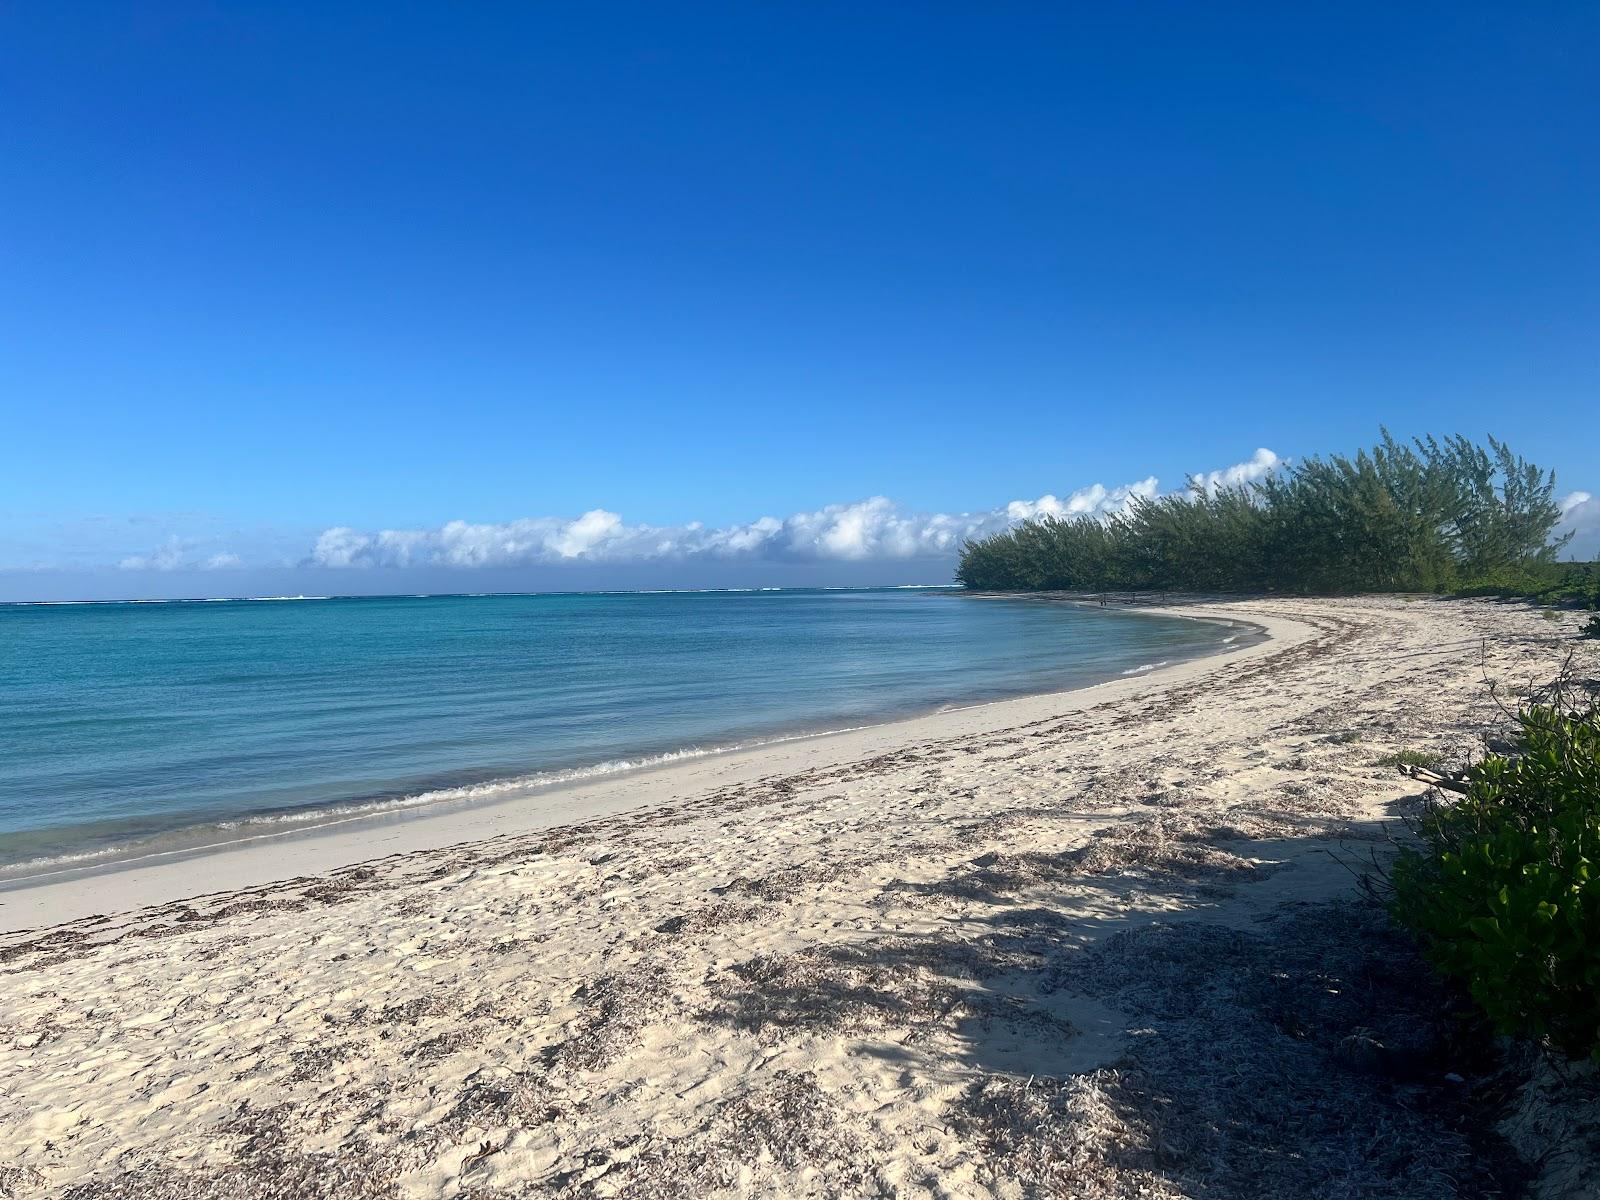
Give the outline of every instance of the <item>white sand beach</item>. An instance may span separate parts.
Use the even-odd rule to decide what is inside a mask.
[[[901,1196],[1490,1195],[1502,1151],[1474,1120],[1473,1062],[1437,1028],[1439,989],[1357,890],[1364,864],[1387,853],[1383,822],[1422,787],[1380,760],[1400,750],[1428,750],[1460,763],[1503,718],[1485,680],[1506,694],[1549,679],[1572,648],[1576,618],[1495,602],[1368,598],[1200,603],[1181,611],[1257,623],[1272,635],[1264,644],[1089,689],[1003,702],[601,779],[486,805],[345,826],[0,891],[0,1196],[145,1197]]]

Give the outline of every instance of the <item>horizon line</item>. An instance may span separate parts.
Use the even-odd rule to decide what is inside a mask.
[[[308,602],[377,599],[493,598],[559,596],[748,593],[810,591],[931,590],[964,590],[964,586],[955,582],[948,583],[677,588],[559,589],[524,591],[390,593],[339,593],[321,595],[206,596],[48,600],[0,600],[0,607],[27,607],[268,602]]]

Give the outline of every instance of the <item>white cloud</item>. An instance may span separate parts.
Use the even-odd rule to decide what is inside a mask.
[[[1580,560],[1600,560],[1600,499],[1585,491],[1575,491],[1560,501],[1563,515],[1556,531],[1558,537],[1570,533],[1574,536],[1562,552],[1563,556]]]
[[[912,512],[881,496],[779,518],[765,516],[748,523],[715,529],[696,523],[679,526],[629,525],[618,514],[597,508],[574,519],[527,518],[502,524],[449,523],[436,530],[388,530],[365,534],[345,526],[325,531],[318,539],[310,560],[313,565],[333,567],[434,565],[452,567],[507,566],[571,562],[608,563],[670,559],[753,557],[777,562],[895,560],[949,557],[965,538],[995,531],[1017,520],[1046,513],[1110,511],[1143,484],[1108,491],[1099,487],[1096,502],[1061,502],[1051,495],[988,512],[953,514]]]
[[[1004,508],[1009,521],[1022,521],[1044,516],[1069,517],[1084,515],[1102,515],[1122,510],[1133,497],[1152,497],[1157,494],[1158,480],[1154,475],[1142,480],[1109,490],[1099,483],[1078,489],[1062,501],[1053,495],[1046,495],[1035,501],[1013,501]]]
[[[1257,481],[1282,464],[1283,460],[1268,448],[1258,448],[1249,460],[1223,469],[1192,476],[1191,483],[1195,488],[1208,494],[1215,493],[1220,487],[1235,487]]]
[[[1061,498],[1049,494],[974,513],[927,513],[908,510],[882,496],[777,518],[767,515],[749,523],[711,529],[698,522],[675,526],[630,525],[617,513],[597,508],[572,519],[536,516],[493,525],[453,521],[433,530],[385,530],[367,533],[348,527],[329,528],[318,537],[307,565],[340,568],[383,566],[502,567],[580,562],[601,563],[743,557],[792,562],[933,559],[953,557],[965,539],[994,533],[1020,521],[1042,516],[1108,515],[1126,507],[1134,498],[1156,496],[1159,480],[1152,476],[1110,489],[1096,482]],[[1258,478],[1281,461],[1270,450],[1258,450],[1252,460],[1196,478],[1236,483]]]
[[[118,565],[120,569],[134,571],[214,570],[242,566],[242,560],[236,555],[225,551],[198,558],[196,552],[200,544],[171,534],[161,546],[148,554],[128,556],[121,559]]]
[[[148,554],[124,557],[119,563],[120,569],[131,570],[174,570],[182,565],[184,556],[191,545],[173,534],[157,549]]]

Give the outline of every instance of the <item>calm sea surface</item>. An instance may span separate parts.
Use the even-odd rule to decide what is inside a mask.
[[[332,599],[0,606],[0,873],[13,874],[310,824],[351,812],[493,796],[520,787],[796,734],[847,727],[994,698],[1080,686],[1203,654],[1258,635],[1236,626],[1027,601],[981,599],[925,590],[887,589]]]

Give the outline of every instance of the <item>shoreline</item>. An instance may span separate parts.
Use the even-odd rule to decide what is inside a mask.
[[[267,806],[235,813],[177,813],[171,824],[158,812],[145,819],[129,814],[118,829],[116,820],[19,830],[0,839],[19,843],[0,864],[0,893],[55,881],[79,880],[148,863],[184,861],[253,843],[315,837],[353,824],[377,825],[476,805],[528,800],[593,779],[631,776],[687,760],[761,750],[783,742],[814,739],[987,704],[1090,687],[1176,663],[1223,654],[1245,629],[1264,636],[1260,624],[1183,612],[1144,614],[1226,628],[1234,633],[1202,648],[1171,651],[1168,659],[1152,646],[1150,662],[1133,662],[1120,671],[1108,663],[1099,670],[1076,671],[1068,662],[1060,679],[1031,679],[1018,687],[968,680],[966,693],[886,705],[878,696],[872,708],[774,718],[754,727],[682,731],[676,740],[661,738],[641,743],[588,748],[597,757],[522,763],[509,759],[495,769],[482,769],[469,762],[450,769],[439,763],[431,775],[395,780],[383,789],[320,798],[303,805]],[[820,591],[938,591],[940,599],[988,599],[1107,612],[1098,595],[1053,591],[1019,595],[918,586],[892,589],[816,589]],[[1143,610],[1121,600],[1109,606],[1113,619]],[[275,779],[294,779],[297,768],[289,762],[279,766]],[[223,601],[161,600],[160,604],[218,603]],[[1229,598],[1184,596],[1174,603]],[[365,600],[370,596],[295,598]],[[783,589],[720,589],[727,592]]]
[[[1116,611],[1249,627],[1261,632],[1263,640],[1087,686],[984,701],[837,730],[776,736],[750,745],[710,750],[678,759],[520,787],[501,796],[443,800],[340,816],[296,829],[270,830],[231,840],[165,850],[0,879],[0,934],[10,934],[326,873],[356,865],[635,812],[691,799],[699,792],[749,781],[767,774],[891,752],[917,742],[972,735],[1073,712],[1296,645],[1313,634],[1311,628],[1293,620],[1231,610],[1227,602],[1202,601],[1204,614],[1169,604],[1118,604]],[[961,599],[1005,598],[1096,607],[1095,598],[1068,593],[991,594],[979,592]]]

